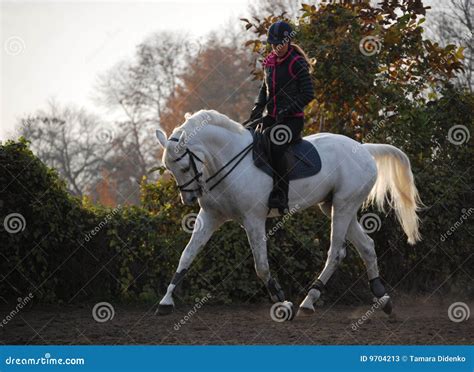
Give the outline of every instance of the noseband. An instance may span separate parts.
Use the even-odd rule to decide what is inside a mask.
[[[177,162],[189,154],[191,166],[194,172],[194,176],[188,181],[181,185],[177,186],[180,191],[189,192],[202,191],[200,180],[202,176],[202,172],[198,172],[196,164],[196,160],[202,163],[205,163],[198,156],[186,147],[185,152],[179,157],[173,160],[173,162]],[[240,156],[237,162],[231,167],[229,171],[222,176],[216,183],[209,188],[209,191],[211,191],[232,172],[235,168],[245,157],[249,153],[253,146],[253,142],[252,142],[236,155],[216,172],[206,180],[205,179],[205,184],[213,179],[230,164]],[[195,181],[199,182],[198,183],[199,187],[194,189],[187,189],[185,188]],[[170,141],[179,142],[179,139],[171,137],[169,139]]]
[[[172,161],[177,162],[183,158],[187,155],[189,155],[190,159],[191,166],[193,170],[195,175],[188,181],[181,185],[177,186],[180,191],[191,192],[198,191],[202,190],[200,184],[199,187],[194,189],[187,189],[185,188],[195,181],[199,182],[203,172],[198,172],[195,160],[199,161],[199,162],[203,163],[203,161],[194,153],[186,147],[185,152],[179,157]],[[169,140],[177,142],[180,140],[176,138],[170,138]]]

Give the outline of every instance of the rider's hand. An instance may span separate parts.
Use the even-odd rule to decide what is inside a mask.
[[[256,133],[262,133],[263,135],[263,125],[264,124],[260,123],[256,125],[255,130]]]

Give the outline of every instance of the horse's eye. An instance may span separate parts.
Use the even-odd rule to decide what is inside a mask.
[[[188,172],[190,168],[188,167],[184,168],[183,169],[182,167],[181,172],[184,173]]]

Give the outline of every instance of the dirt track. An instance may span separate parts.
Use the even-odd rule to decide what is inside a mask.
[[[271,304],[247,305],[234,306],[228,305],[213,306],[205,304],[180,327],[176,326],[193,306],[181,306],[171,315],[164,317],[158,317],[153,314],[154,310],[151,306],[115,306],[115,317],[104,323],[98,323],[93,319],[91,310],[94,304],[78,306],[36,306],[31,309],[22,310],[0,330],[0,342],[7,344],[474,344],[474,322],[472,318],[457,324],[449,320],[447,310],[452,301],[442,303],[438,300],[405,300],[396,304],[396,319],[389,319],[381,311],[377,312],[355,330],[353,325],[370,307],[333,306],[329,304],[318,309],[313,316],[288,322],[280,323],[271,320],[269,313]],[[0,309],[2,317],[11,311],[12,307],[2,306]],[[471,313],[474,308],[470,302]]]

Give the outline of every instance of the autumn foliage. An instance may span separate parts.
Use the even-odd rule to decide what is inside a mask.
[[[184,122],[184,113],[193,112],[203,109],[214,109],[227,115],[231,118],[242,122],[247,119],[259,86],[251,78],[249,65],[249,55],[245,49],[222,45],[214,41],[210,41],[203,50],[198,53],[194,59],[190,61],[185,72],[180,77],[182,82],[167,102],[165,113],[162,115],[161,126],[169,133],[177,126]]]
[[[268,52],[268,47],[262,42],[270,24],[280,18],[293,23],[296,30],[296,40],[314,61],[313,80],[317,99],[306,109],[310,124],[308,132],[321,130],[342,133],[352,136],[358,134],[360,139],[372,129],[372,123],[386,118],[388,112],[397,112],[407,106],[422,105],[435,98],[440,87],[462,69],[463,48],[452,45],[444,47],[423,38],[423,24],[427,8],[419,0],[385,1],[378,6],[372,6],[367,2],[324,3],[318,7],[303,4],[300,15],[296,22],[285,18],[285,14],[250,20],[244,19],[246,27],[255,36],[246,42],[259,60]],[[259,79],[263,72],[257,67],[253,72]]]

